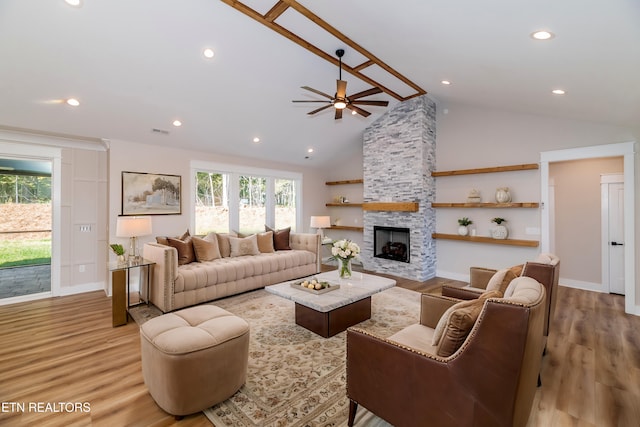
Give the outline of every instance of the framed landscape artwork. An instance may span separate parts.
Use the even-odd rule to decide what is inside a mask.
[[[181,176],[177,175],[155,174],[148,173],[128,172],[122,171],[122,215],[164,215],[181,214]]]

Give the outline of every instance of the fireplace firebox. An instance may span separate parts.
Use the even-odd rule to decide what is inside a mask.
[[[409,228],[405,228],[378,226],[374,226],[374,257],[409,263],[410,261],[410,232]]]

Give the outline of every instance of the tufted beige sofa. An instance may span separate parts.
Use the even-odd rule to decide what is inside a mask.
[[[178,251],[173,247],[155,243],[145,243],[143,250],[143,257],[155,263],[151,277],[150,301],[165,313],[171,311],[278,283],[319,273],[321,264],[321,244],[319,235],[307,233],[291,233],[289,243],[291,250],[277,250],[272,253],[264,253],[235,257],[226,257],[204,262],[195,262],[178,266]]]

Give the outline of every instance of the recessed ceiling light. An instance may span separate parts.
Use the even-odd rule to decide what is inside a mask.
[[[564,90],[560,89],[556,89],[552,90],[552,93],[556,95],[564,95],[566,92]]]
[[[447,80],[443,80],[440,82],[444,85],[451,85],[451,82]]]
[[[306,151],[309,153],[315,152],[314,151],[314,149],[312,148],[310,148]]]
[[[179,120],[175,120],[172,122],[173,126],[178,127],[182,126],[182,122]]]
[[[65,0],[66,3],[71,6],[76,7],[81,7],[82,5],[82,0]]]
[[[353,115],[356,115],[357,113],[358,112],[354,110],[350,113]]]
[[[253,141],[254,143],[258,143],[260,142],[260,138],[256,137],[254,139],[253,137]]]
[[[77,99],[73,98],[70,98],[66,100],[66,103],[71,106],[76,107],[80,105],[80,103]]]
[[[554,34],[548,31],[544,30],[539,30],[541,31],[532,32],[531,37],[537,40],[548,40],[554,38],[555,36]]]
[[[210,58],[209,59],[214,57],[215,53],[212,48],[206,48],[203,50],[203,54],[206,58]]]

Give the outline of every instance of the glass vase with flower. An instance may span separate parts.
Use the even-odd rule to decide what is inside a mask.
[[[340,278],[345,279],[350,278],[352,274],[352,260],[359,257],[360,251],[360,247],[355,243],[350,240],[343,239],[335,242],[334,243],[331,249],[332,257],[330,257],[338,262],[338,273]]]

